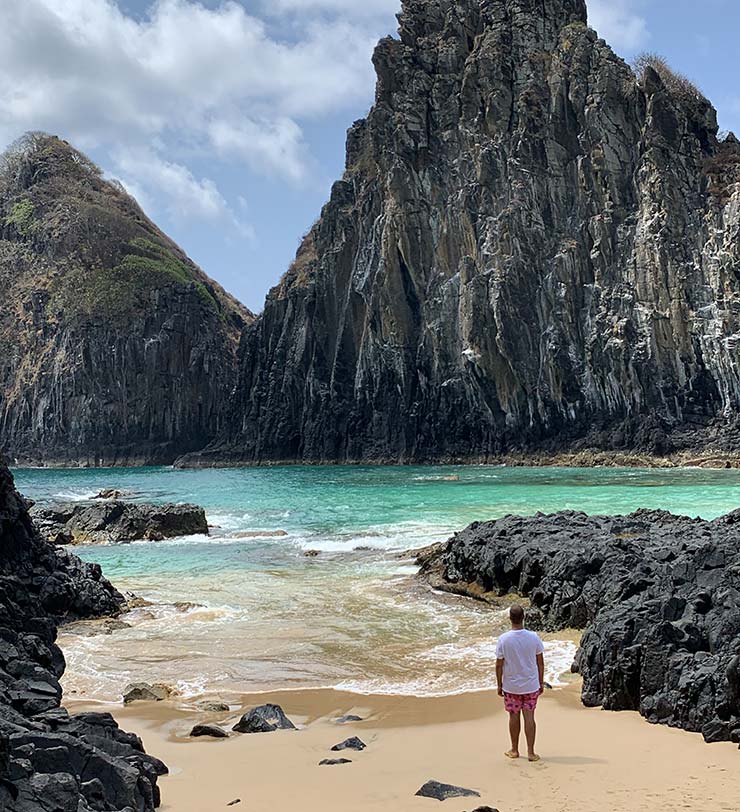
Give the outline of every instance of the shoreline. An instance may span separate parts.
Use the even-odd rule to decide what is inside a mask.
[[[594,450],[579,451],[510,453],[491,457],[442,458],[429,460],[366,459],[316,461],[295,459],[250,461],[246,460],[211,460],[203,464],[177,465],[179,457],[167,462],[156,462],[136,459],[97,464],[68,460],[34,460],[12,461],[11,470],[123,470],[135,468],[172,468],[176,470],[245,469],[287,467],[395,467],[399,468],[420,467],[455,467],[608,468],[619,468],[723,470],[740,468],[740,452],[699,451],[683,451],[667,456],[655,456],[641,453]]]
[[[601,808],[616,812],[645,812],[693,806],[712,812],[731,812],[737,792],[737,750],[732,744],[706,745],[698,734],[648,724],[636,713],[586,709],[579,703],[580,680],[566,688],[545,692],[538,713],[540,763],[508,762],[502,755],[507,743],[505,715],[499,699],[492,691],[442,697],[361,696],[328,689],[281,691],[273,694],[287,714],[302,729],[264,734],[233,734],[227,739],[190,739],[187,734],[195,723],[234,723],[245,710],[268,700],[270,695],[242,695],[238,709],[219,714],[184,708],[177,702],[137,703],[127,706],[94,704],[94,710],[110,710],[125,727],[142,736],[147,751],[165,760],[172,774],[160,780],[163,800],[161,812],[198,812],[221,809],[239,797],[238,809],[299,809],[305,812],[380,812],[389,808],[412,811],[436,808],[432,801],[414,794],[430,778],[480,791],[481,798],[447,800],[444,809],[461,812],[486,804],[507,812],[590,812]],[[364,752],[331,753],[330,747],[351,736],[359,736],[368,746]],[[319,767],[319,760],[338,756],[350,757],[352,764]],[[357,713],[366,721],[339,725],[333,720],[347,713]],[[73,712],[91,709],[91,703],[67,700],[64,704]]]

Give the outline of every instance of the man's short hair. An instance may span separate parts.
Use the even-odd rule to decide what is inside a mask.
[[[520,625],[523,623],[525,614],[524,608],[520,605],[516,604],[510,607],[509,614],[511,622],[516,625]]]

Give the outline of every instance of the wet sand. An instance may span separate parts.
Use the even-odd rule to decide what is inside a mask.
[[[447,812],[462,812],[485,804],[505,812],[653,812],[694,808],[706,812],[736,812],[740,795],[740,754],[735,744],[706,745],[699,735],[650,725],[634,713],[613,713],[581,707],[577,683],[565,689],[546,692],[538,711],[540,764],[505,760],[503,752],[508,746],[505,715],[499,697],[489,692],[439,698],[365,697],[328,690],[286,692],[241,697],[230,713],[213,714],[167,703],[137,703],[126,708],[95,705],[96,710],[111,710],[124,728],[139,733],[148,751],[166,761],[172,774],[160,780],[164,812],[207,812],[224,809],[238,797],[242,803],[227,808],[255,812],[299,810],[303,812],[411,812],[436,809],[439,802],[413,795],[428,778],[479,790],[481,798],[449,799],[442,808]],[[230,727],[244,710],[267,701],[278,702],[301,731],[231,736],[228,740],[189,739],[187,735],[195,722],[215,722]],[[331,746],[355,734],[369,746],[362,752],[330,753]],[[338,766],[317,766],[321,758],[349,757],[354,763]],[[349,712],[364,717],[364,722],[339,725],[332,720]],[[66,703],[72,712],[84,709],[80,703]]]

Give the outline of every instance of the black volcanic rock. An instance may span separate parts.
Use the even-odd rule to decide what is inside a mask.
[[[296,730],[295,726],[287,717],[280,706],[273,704],[266,704],[252,709],[246,713],[242,717],[232,729],[236,732],[243,733],[253,733],[272,732],[278,730]]]
[[[182,504],[151,504],[107,500],[102,502],[88,503],[73,502],[48,506],[34,505],[29,513],[42,535],[51,543],[114,543],[145,539],[156,540],[198,534],[208,535],[209,531],[204,509],[196,505]]]
[[[58,622],[118,613],[126,601],[102,576],[99,566],[83,562],[43,540],[33,528],[24,500],[16,493],[9,470],[0,462],[0,803],[0,807],[11,812],[40,812],[44,810],[81,810],[151,812],[159,803],[158,777],[168,770],[160,760],[145,754],[139,737],[121,730],[109,713],[87,713],[71,717],[59,704],[62,692],[59,683],[65,667],[63,655],[55,643]]]
[[[224,729],[217,725],[213,724],[197,724],[192,729],[189,735],[193,737],[228,738],[228,733]]]
[[[583,703],[612,710],[637,710],[652,723],[660,723],[702,733],[707,741],[730,741],[740,736],[740,510],[709,522],[663,512],[642,510],[627,516],[602,517],[567,511],[549,516],[509,517],[486,523],[475,523],[451,539],[443,549],[422,564],[422,573],[434,576],[434,585],[475,596],[518,594],[532,601],[527,623],[546,630],[585,629],[574,668],[583,678]]]
[[[245,330],[241,343],[238,395],[230,427],[204,452],[181,459],[181,465],[282,460],[330,461],[486,459],[511,450],[596,448],[662,455],[691,448],[729,452],[740,450],[740,238],[740,147],[734,137],[719,142],[715,109],[701,94],[657,62],[636,73],[588,27],[585,0],[403,0],[399,39],[382,39],[374,54],[377,84],[374,108],[348,132],[345,172],[281,282],[270,292],[262,315]]]
[[[430,780],[423,785],[415,794],[416,796],[432,798],[441,801],[457,797],[480,797],[480,793],[476,791],[452,785],[439,782],[435,780]]]
[[[331,751],[340,751],[348,749],[359,751],[365,750],[367,745],[357,737],[351,737],[331,747]]]
[[[236,348],[240,330],[254,317],[193,263],[145,214],[120,184],[106,180],[89,159],[58,138],[38,133],[28,136],[0,159],[0,284],[4,305],[0,310],[0,448],[21,461],[48,461],[76,464],[124,464],[169,463],[180,453],[200,448],[221,429],[235,380]]]

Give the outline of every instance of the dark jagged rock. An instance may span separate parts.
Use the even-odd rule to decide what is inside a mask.
[[[319,766],[332,766],[348,764],[352,763],[351,759],[341,758],[337,758],[335,759],[324,759],[319,762]]]
[[[348,132],[345,172],[281,282],[270,292],[262,316],[245,330],[241,343],[238,400],[229,429],[205,451],[182,459],[180,465],[286,460],[326,461],[363,460],[400,461],[490,459],[507,452],[592,448],[663,456],[691,449],[727,453],[740,451],[740,276],[740,149],[734,139],[719,142],[715,108],[696,90],[678,87],[666,66],[636,74],[588,27],[585,0],[403,0],[399,39],[382,39],[374,54],[377,84],[374,108]]]
[[[415,794],[417,796],[426,797],[442,801],[452,798],[459,797],[480,797],[480,793],[476,791],[448,784],[438,782],[434,780],[430,780],[423,785]]]
[[[208,534],[209,530],[204,509],[196,505],[184,504],[150,504],[112,500],[103,502],[87,503],[74,502],[48,506],[35,504],[31,509],[31,516],[42,535],[53,543],[114,543],[145,539],[156,540],[196,534]]]
[[[574,668],[583,676],[583,703],[613,710],[637,710],[652,723],[660,723],[702,733],[707,741],[729,741],[740,735],[740,510],[709,522],[663,512],[642,510],[627,516],[602,517],[567,511],[549,516],[509,517],[486,523],[475,523],[452,538],[437,556],[424,562],[421,573],[434,575],[436,585],[476,596],[517,594],[530,599],[529,624],[552,631],[567,628],[585,629]]]
[[[338,744],[334,745],[331,749],[333,751],[341,751],[347,749],[359,751],[366,749],[366,745],[362,740],[357,737],[351,737]]]
[[[192,737],[228,738],[228,733],[224,729],[217,725],[211,724],[198,724],[193,727],[190,733],[191,738]]]
[[[81,812],[85,810],[151,812],[159,803],[157,778],[168,771],[161,761],[145,753],[139,737],[121,730],[109,713],[88,713],[71,716],[59,705],[62,693],[59,682],[66,663],[55,641],[59,622],[115,614],[125,606],[124,598],[103,578],[99,566],[83,562],[43,540],[33,527],[24,501],[15,491],[9,469],[0,463],[0,807],[11,812]]]
[[[145,214],[119,184],[105,180],[97,167],[61,139],[33,133],[4,156],[0,165],[0,285],[3,301],[0,318],[0,448],[21,461],[81,464],[123,464],[170,463],[179,454],[201,447],[221,429],[234,381],[237,341],[242,327],[254,317],[193,263]]]
[[[272,732],[279,729],[284,730],[296,730],[295,726],[287,717],[280,706],[273,704],[266,704],[252,709],[243,716],[232,729],[240,733],[253,733]]]

